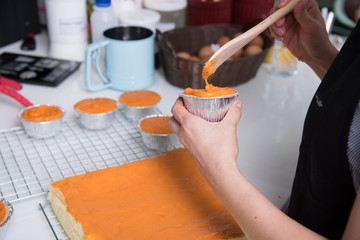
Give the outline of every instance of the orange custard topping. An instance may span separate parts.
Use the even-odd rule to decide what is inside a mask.
[[[51,121],[59,118],[63,116],[63,112],[62,111],[59,107],[55,106],[40,105],[40,106],[33,107],[25,110],[21,115],[21,117],[25,120],[33,122],[40,122]]]
[[[224,88],[213,86],[214,85],[208,83],[208,77],[214,73],[215,73],[216,69],[213,68],[217,60],[217,58],[215,58],[210,61],[206,62],[204,67],[203,70],[202,75],[204,79],[206,84],[205,89],[198,89],[186,88],[184,92],[185,95],[191,95],[199,97],[214,97],[231,95],[235,93],[235,89],[228,87],[224,87]]]
[[[213,67],[217,61],[218,58],[217,57],[211,60],[212,61],[207,61],[205,64],[204,68],[203,69],[202,75],[204,80],[205,80],[206,84],[207,87],[209,85],[208,81],[208,77],[214,73],[215,73],[216,69],[214,68]]]
[[[8,214],[9,211],[7,206],[2,202],[0,200],[0,226],[3,225],[4,222],[6,221]]]
[[[227,87],[218,87],[211,85],[213,84],[209,84],[204,88],[206,89],[196,89],[186,88],[184,92],[185,95],[191,95],[199,97],[211,97],[226,96],[231,95],[235,93],[235,91],[233,88]]]
[[[149,133],[158,134],[172,134],[172,132],[168,125],[168,122],[170,118],[169,116],[153,116],[155,117],[150,117],[146,118],[140,122],[140,128],[144,131]]]
[[[134,90],[136,91],[132,91],[126,92],[120,95],[119,100],[122,103],[127,106],[136,107],[145,107],[154,105],[159,102],[161,98],[160,95],[155,92],[147,90]]]
[[[75,104],[74,109],[75,109],[81,112],[89,114],[94,114],[105,113],[113,111],[117,109],[118,105],[116,101],[112,99],[104,98],[90,98],[82,100]]]
[[[63,179],[50,185],[57,190],[60,190],[67,204],[67,210],[82,227],[84,234],[84,239],[90,240],[127,239],[166,239],[179,240],[187,239],[191,240],[228,239],[245,236],[221,202],[215,195],[200,172],[190,154],[183,148],[179,148],[158,156],[96,171]]]

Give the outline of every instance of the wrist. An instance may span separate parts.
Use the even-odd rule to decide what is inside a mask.
[[[312,59],[306,62],[315,72],[319,77],[320,79],[324,79],[323,78],[330,67],[335,58],[338,53],[338,50],[334,47],[332,43],[329,42],[329,43],[326,50],[321,52],[325,53],[325,54],[317,56],[313,56]]]
[[[228,193],[229,193],[233,192],[234,188],[234,186],[239,186],[244,178],[239,170],[238,165],[237,167],[236,161],[233,161],[233,164],[224,164],[219,170],[216,174],[216,175],[209,184],[210,184],[215,194],[220,198]]]

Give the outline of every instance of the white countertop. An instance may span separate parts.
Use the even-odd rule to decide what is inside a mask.
[[[243,116],[239,123],[238,130],[239,151],[238,164],[241,171],[255,186],[277,206],[281,208],[290,194],[291,187],[297,162],[298,150],[301,137],[304,118],[311,99],[320,81],[308,66],[302,63],[298,64],[298,73],[293,77],[284,79],[272,77],[269,71],[269,64],[264,63],[259,69],[257,76],[246,83],[238,85],[235,88],[243,102]],[[19,93],[34,103],[59,105],[66,109],[68,118],[73,116],[73,106],[77,101],[87,97],[93,97],[104,96],[117,99],[121,92],[109,89],[96,92],[88,92],[83,83],[83,66],[56,88],[25,84]],[[43,204],[47,201],[45,194],[13,202],[14,209],[14,215],[9,225],[9,230],[5,240],[35,239],[40,240],[55,239],[39,207],[39,203]],[[182,89],[169,84],[165,79],[163,72],[160,68],[155,74],[155,83],[150,89],[159,93],[162,99],[158,107],[165,114],[169,114],[172,106]],[[16,115],[23,106],[4,94],[0,94],[0,129],[5,129],[22,126]],[[40,56],[47,56],[48,45],[46,35],[41,34],[36,36],[37,44],[37,50],[25,52],[20,50],[20,41],[0,49],[0,54],[5,51]]]

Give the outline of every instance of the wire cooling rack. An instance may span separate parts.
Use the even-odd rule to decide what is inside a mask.
[[[68,240],[70,239],[68,235],[66,233],[64,229],[57,218],[50,205],[50,204],[48,200],[44,205],[40,204],[39,205],[40,208],[43,213],[56,240]]]
[[[64,122],[61,133],[52,138],[40,139],[36,139],[28,137],[22,128],[15,128],[0,130],[0,196],[11,202],[46,193],[51,182],[67,177],[104,168],[121,165],[125,162],[130,162],[158,155],[160,153],[146,147],[143,143],[141,136],[134,123],[127,120],[123,114],[119,110],[115,115],[115,121],[111,127],[103,130],[88,130],[81,127],[77,118],[71,119]]]
[[[87,172],[128,163],[150,157],[160,154],[160,152],[147,148],[144,144],[140,133],[134,123],[126,119],[122,112],[118,111],[115,115],[115,120],[111,127],[103,130],[89,130],[82,128],[77,118],[70,119],[64,122],[62,127],[62,131],[54,137],[42,139],[29,138],[22,127],[0,130],[0,196],[11,202],[22,200],[48,192],[48,187],[51,182]],[[38,204],[57,240],[68,240],[69,238],[58,220],[49,203]],[[179,147],[182,145],[178,142],[173,147]]]

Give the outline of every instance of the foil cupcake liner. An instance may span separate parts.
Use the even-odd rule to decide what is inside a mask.
[[[85,113],[80,111],[76,109],[75,111],[78,113],[79,119],[80,124],[85,128],[92,130],[99,130],[104,129],[110,127],[113,122],[115,117],[115,113],[118,109],[117,107],[115,110],[108,112],[104,113],[92,114]]]
[[[127,119],[131,120],[129,121],[137,122],[141,119],[147,116],[152,115],[157,113],[157,104],[149,106],[143,107],[138,107],[128,106],[123,104],[122,110]]]
[[[9,223],[11,220],[11,219],[13,212],[13,208],[12,204],[8,202],[4,199],[0,199],[0,201],[4,203],[8,208],[9,209],[9,213],[7,218],[4,223],[0,226],[0,239],[5,239],[5,235],[6,235],[8,229]]]
[[[54,105],[45,105],[48,106],[55,106],[60,108],[63,113],[63,115],[59,118],[54,120],[48,121],[38,122],[34,122],[26,120],[21,117],[22,114],[25,110],[30,109],[34,107],[40,106],[40,103],[39,105],[34,105],[23,109],[19,112],[18,117],[20,118],[23,125],[24,129],[28,136],[35,138],[46,138],[54,136],[60,132],[66,111],[62,108],[58,106]]]
[[[238,97],[238,93],[233,94],[231,95],[215,97],[199,97],[190,95],[186,95],[182,93],[179,95],[183,98],[186,109],[191,113],[207,121],[212,122],[218,122],[222,120],[225,116],[230,106],[234,100]]]
[[[137,126],[141,134],[143,142],[144,142],[145,146],[151,149],[159,151],[168,151],[172,149],[172,147],[176,145],[178,141],[178,139],[176,135],[172,133],[173,134],[158,134],[150,133],[145,131],[140,128],[140,124],[144,119],[152,117],[166,117],[166,115],[156,114],[154,115],[149,115],[139,120]]]

